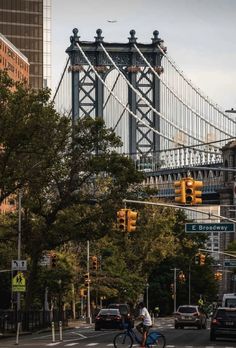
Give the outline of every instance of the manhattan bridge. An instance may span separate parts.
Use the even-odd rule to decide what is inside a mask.
[[[130,31],[127,43],[109,43],[104,40],[101,29],[97,30],[93,41],[85,41],[81,40],[78,29],[74,29],[73,34],[70,38],[70,45],[66,50],[68,58],[54,96],[55,107],[59,113],[66,114],[72,118],[72,122],[81,117],[88,115],[92,117],[102,117],[107,127],[112,128],[122,140],[123,144],[119,151],[132,158],[138,169],[146,173],[146,185],[157,188],[159,197],[174,197],[174,181],[189,175],[196,179],[204,182],[203,193],[208,196],[209,201],[214,202],[216,192],[223,187],[226,176],[234,178],[234,173],[221,171],[222,167],[235,167],[235,160],[232,156],[224,160],[222,154],[222,148],[227,148],[235,140],[236,122],[231,115],[226,113],[190,81],[167,53],[167,49],[158,31],[154,31],[149,44],[139,43],[134,30]]]

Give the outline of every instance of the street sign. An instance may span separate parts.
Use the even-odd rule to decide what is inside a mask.
[[[43,255],[39,262],[40,266],[50,266],[51,263],[51,259],[50,255]]]
[[[203,233],[208,232],[206,233],[215,232],[235,232],[235,224],[233,223],[186,223],[185,226],[185,232],[189,232],[194,233],[198,232]]]
[[[18,272],[12,279],[12,291],[15,292],[25,292],[26,290],[26,281],[23,273],[22,272]]]
[[[227,259],[225,260],[224,261],[224,266],[227,267],[235,267],[236,269],[236,259]]]
[[[25,260],[12,260],[12,271],[26,271],[27,269],[27,261]]]

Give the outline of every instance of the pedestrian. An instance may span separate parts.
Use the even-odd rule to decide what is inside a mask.
[[[148,311],[143,302],[141,302],[138,307],[139,307],[140,312],[139,315],[139,319],[140,319],[143,321],[137,325],[136,328],[142,335],[141,347],[145,347],[145,344],[147,336],[149,331],[152,326],[152,322],[151,317]]]

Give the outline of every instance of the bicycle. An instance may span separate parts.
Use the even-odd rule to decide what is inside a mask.
[[[125,330],[121,333],[119,333],[114,337],[113,342],[114,347],[117,348],[123,347],[124,348],[131,348],[135,342],[139,344],[141,344],[141,338],[137,336],[133,329],[129,326],[127,326]],[[161,333],[157,331],[151,331],[148,335],[145,343],[145,347],[150,348],[164,348],[166,344],[166,340],[164,335]]]

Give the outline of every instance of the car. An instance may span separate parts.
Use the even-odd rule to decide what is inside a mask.
[[[207,314],[199,307],[201,306],[193,305],[182,305],[180,306],[179,306],[175,314],[175,329],[193,326],[197,327],[199,329],[206,329],[207,325]]]
[[[227,307],[218,307],[215,311],[212,317],[210,327],[210,339],[211,341],[215,341],[218,337],[234,338],[236,338],[236,309],[234,306],[233,308]]]
[[[131,313],[131,311],[129,305],[127,304],[112,303],[108,305],[108,308],[114,308],[119,309],[120,313],[122,316],[123,320],[123,324],[127,324],[131,326],[133,329],[134,325],[134,319]]]
[[[95,331],[97,331],[103,329],[122,329],[123,327],[123,319],[119,311],[119,309],[107,308],[103,308],[105,309],[101,309],[95,318]]]

